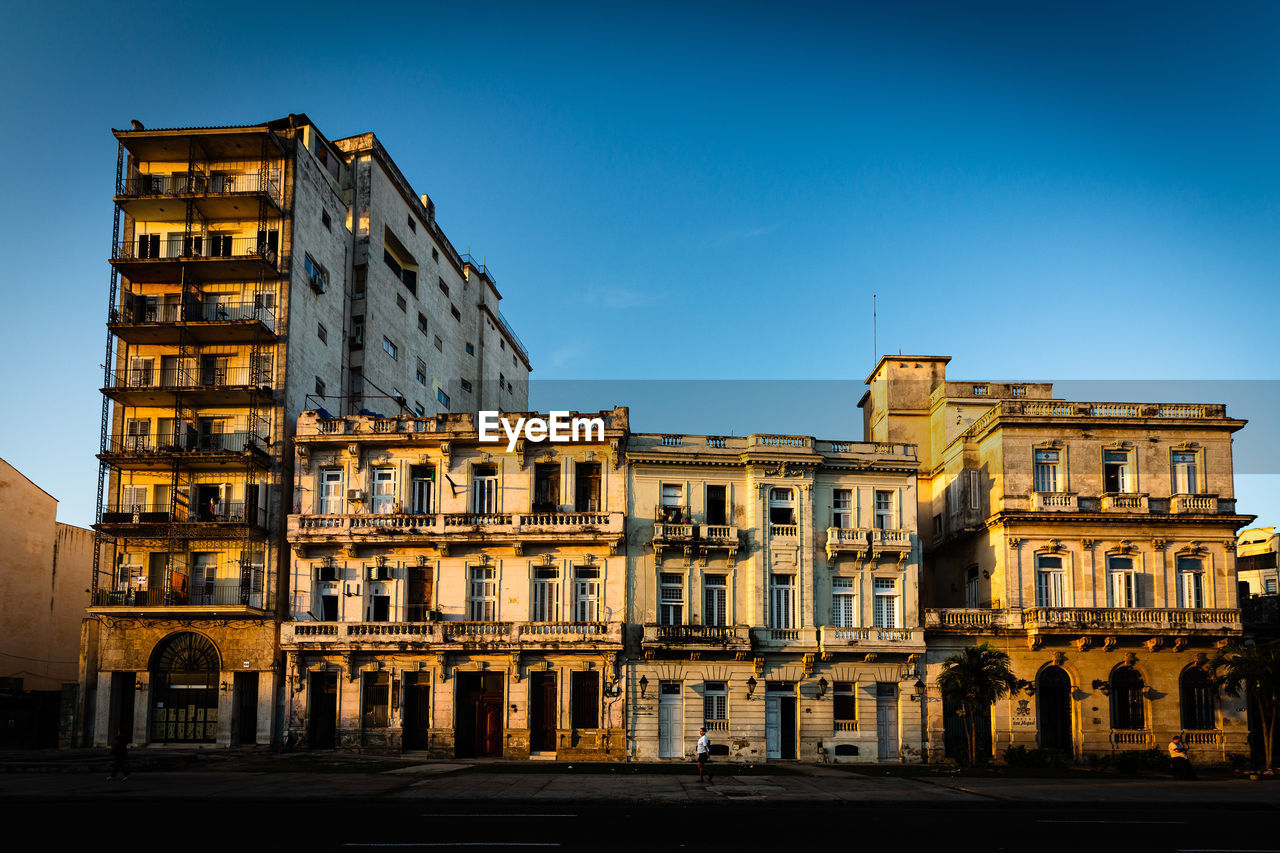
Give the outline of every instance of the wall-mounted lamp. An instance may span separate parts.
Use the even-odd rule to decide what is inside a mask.
[[[818,682],[817,700],[821,700],[825,695],[829,686],[825,677],[821,677]]]
[[[648,686],[648,681],[647,676],[642,675],[639,680],[640,694],[640,698],[645,698],[645,694]]]
[[[224,680],[220,685],[220,692],[224,693],[229,692],[230,686],[228,682]]]
[[[1029,697],[1034,697],[1036,690],[1035,682],[1020,679],[1017,682],[1017,688]]]
[[[920,699],[924,697],[926,690],[926,686],[922,679],[917,678],[913,686],[913,691],[910,697],[912,701],[920,701]]]
[[[144,689],[143,683],[140,677],[137,677],[135,681],[135,690],[140,691]]]
[[[747,692],[747,698],[749,699],[752,697],[757,685],[757,682],[754,676],[749,676],[746,682]]]
[[[1092,683],[1093,688],[1098,690],[1103,693],[1103,695],[1109,696],[1111,691],[1111,686],[1109,682],[1104,680],[1095,679]]]

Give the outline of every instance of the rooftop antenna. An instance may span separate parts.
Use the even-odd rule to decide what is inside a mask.
[[[873,366],[878,358],[877,324],[876,300],[878,295],[873,293]]]

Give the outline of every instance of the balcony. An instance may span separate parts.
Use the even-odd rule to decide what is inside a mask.
[[[656,557],[661,561],[665,551],[673,549],[683,553],[691,559],[700,554],[706,559],[715,550],[725,550],[731,564],[736,557],[739,546],[739,532],[736,526],[719,524],[715,525],[688,523],[679,523],[659,520],[655,522],[652,542]]]
[[[870,530],[865,528],[851,528],[831,527],[827,529],[826,550],[828,560],[832,560],[837,553],[850,553],[856,558],[860,558],[868,553]]]
[[[1029,511],[1034,512],[1076,512],[1079,508],[1076,493],[1060,493],[1034,492],[1029,495]]]
[[[155,368],[147,365],[109,373],[102,393],[119,403],[130,406],[172,406],[177,395],[181,395],[184,403],[191,406],[226,405],[245,405],[256,397],[267,402],[272,398],[271,375],[267,372],[249,367],[200,366]]]
[[[753,627],[751,633],[753,648],[763,651],[817,651],[819,644],[818,639],[819,629],[815,627],[786,629],[781,628]]]
[[[240,577],[221,578],[188,587],[187,576],[178,571],[173,574],[174,584],[169,590],[132,588],[124,589],[98,589],[94,591],[91,607],[133,608],[146,607],[158,607],[224,611],[229,610],[263,610],[264,573],[260,567],[242,572]]]
[[[223,501],[213,506],[195,509],[169,503],[117,505],[103,509],[99,521],[94,527],[104,532],[121,536],[144,537],[151,535],[163,535],[171,525],[180,525],[177,534],[191,538],[216,537],[220,533],[235,533],[247,527],[255,529],[259,533],[265,532],[266,520],[266,508],[239,501]]]
[[[148,240],[149,235],[142,235],[133,241],[116,244],[110,262],[131,281],[159,283],[180,281],[186,278],[207,281],[233,281],[254,280],[261,274],[276,275],[279,260],[278,239],[260,239],[256,236],[231,237],[215,240],[211,233],[207,243],[205,235]]]
[[[644,626],[642,644],[643,648],[655,650],[692,651],[713,650],[747,651],[751,649],[751,633],[747,626],[667,625],[648,624]]]
[[[459,621],[446,620],[427,622],[286,622],[281,625],[281,646],[292,649],[307,647],[342,648],[358,643],[363,651],[397,651],[406,647],[427,648],[435,652],[458,651],[542,651],[571,650],[577,646],[587,650],[621,650],[623,638],[623,625],[619,622],[563,622]]]
[[[1104,493],[1101,497],[1101,508],[1103,512],[1130,513],[1149,513],[1148,495],[1144,493]]]
[[[193,431],[183,434],[109,436],[107,446],[98,458],[113,465],[138,470],[162,470],[170,468],[176,460],[185,468],[198,469],[203,467],[222,468],[229,464],[246,461],[251,456],[258,464],[266,464],[269,460],[264,437],[248,432],[217,433],[200,435]]]
[[[1217,515],[1219,511],[1218,495],[1200,494],[1176,494],[1171,497],[1170,508],[1171,513],[1182,515]]]
[[[769,528],[771,538],[795,539],[798,535],[798,525],[794,524],[780,524],[770,523]]]
[[[967,608],[963,609],[929,609],[924,611],[926,630],[958,631],[963,633],[991,631],[995,629],[1007,627],[1010,611],[985,608]]]
[[[885,554],[896,555],[900,563],[911,553],[912,546],[910,531],[897,529],[872,529],[870,538],[871,556],[874,558]]]
[[[1236,609],[1130,608],[1087,608],[1038,607],[1022,610],[1022,628],[1032,631],[1055,631],[1072,632],[1084,630],[1109,630],[1147,632],[1205,632],[1210,633],[1239,632],[1241,628],[1241,611]]]
[[[136,221],[160,221],[173,217],[177,202],[192,201],[204,219],[241,219],[257,217],[257,202],[265,200],[279,212],[282,202],[282,190],[278,172],[269,170],[221,174],[186,173],[166,174],[143,174],[135,172],[127,176],[117,188],[115,202]]]
[[[624,514],[620,512],[554,512],[477,514],[467,513],[403,514],[381,513],[353,514],[294,514],[288,518],[288,541],[298,545],[334,543],[386,543],[390,538],[399,543],[423,544],[447,549],[451,544],[508,544],[522,548],[524,543],[542,542],[555,543],[601,544],[615,548],[624,538]]]
[[[130,295],[126,293],[126,307],[112,310],[108,323],[110,330],[120,339],[131,344],[175,345],[181,342],[200,344],[252,343],[255,339],[275,339],[275,312],[257,300],[231,302],[188,300],[183,304],[164,304],[148,303],[128,305]]]
[[[924,642],[923,631],[918,628],[849,627],[821,626],[819,630],[819,645],[822,652],[846,651],[869,652],[899,652],[916,653],[923,649]]]

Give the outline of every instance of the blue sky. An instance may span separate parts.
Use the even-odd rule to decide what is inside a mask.
[[[441,223],[457,247],[487,259],[505,296],[504,310],[532,352],[536,379],[863,379],[872,363],[870,296],[878,293],[880,352],[951,353],[956,377],[1106,380],[1278,380],[1278,198],[1280,7],[1270,3],[1152,3],[578,4],[383,4],[366,12],[347,4],[24,4],[9,11],[0,35],[7,203],[0,207],[8,272],[3,291],[7,331],[0,343],[11,409],[0,422],[0,454],[60,499],[63,521],[91,522],[115,156],[110,127],[248,123],[305,111],[331,138],[374,130],[416,188],[433,196]],[[1239,481],[1241,509],[1280,523],[1280,469],[1274,457]],[[858,436],[860,424],[815,411],[812,433]],[[1280,437],[1272,405],[1246,429],[1258,447]],[[681,409],[654,412],[672,429]]]

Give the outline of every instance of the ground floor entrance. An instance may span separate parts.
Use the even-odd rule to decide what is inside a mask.
[[[474,672],[459,672],[456,677],[455,750],[457,757],[500,757],[503,751],[504,676],[500,673]]]
[[[530,753],[553,753],[556,749],[557,715],[557,696],[556,677],[554,673],[542,672],[530,675],[529,695]]]
[[[765,716],[767,757],[771,759],[797,759],[797,704],[794,682],[771,682],[767,685]]]

